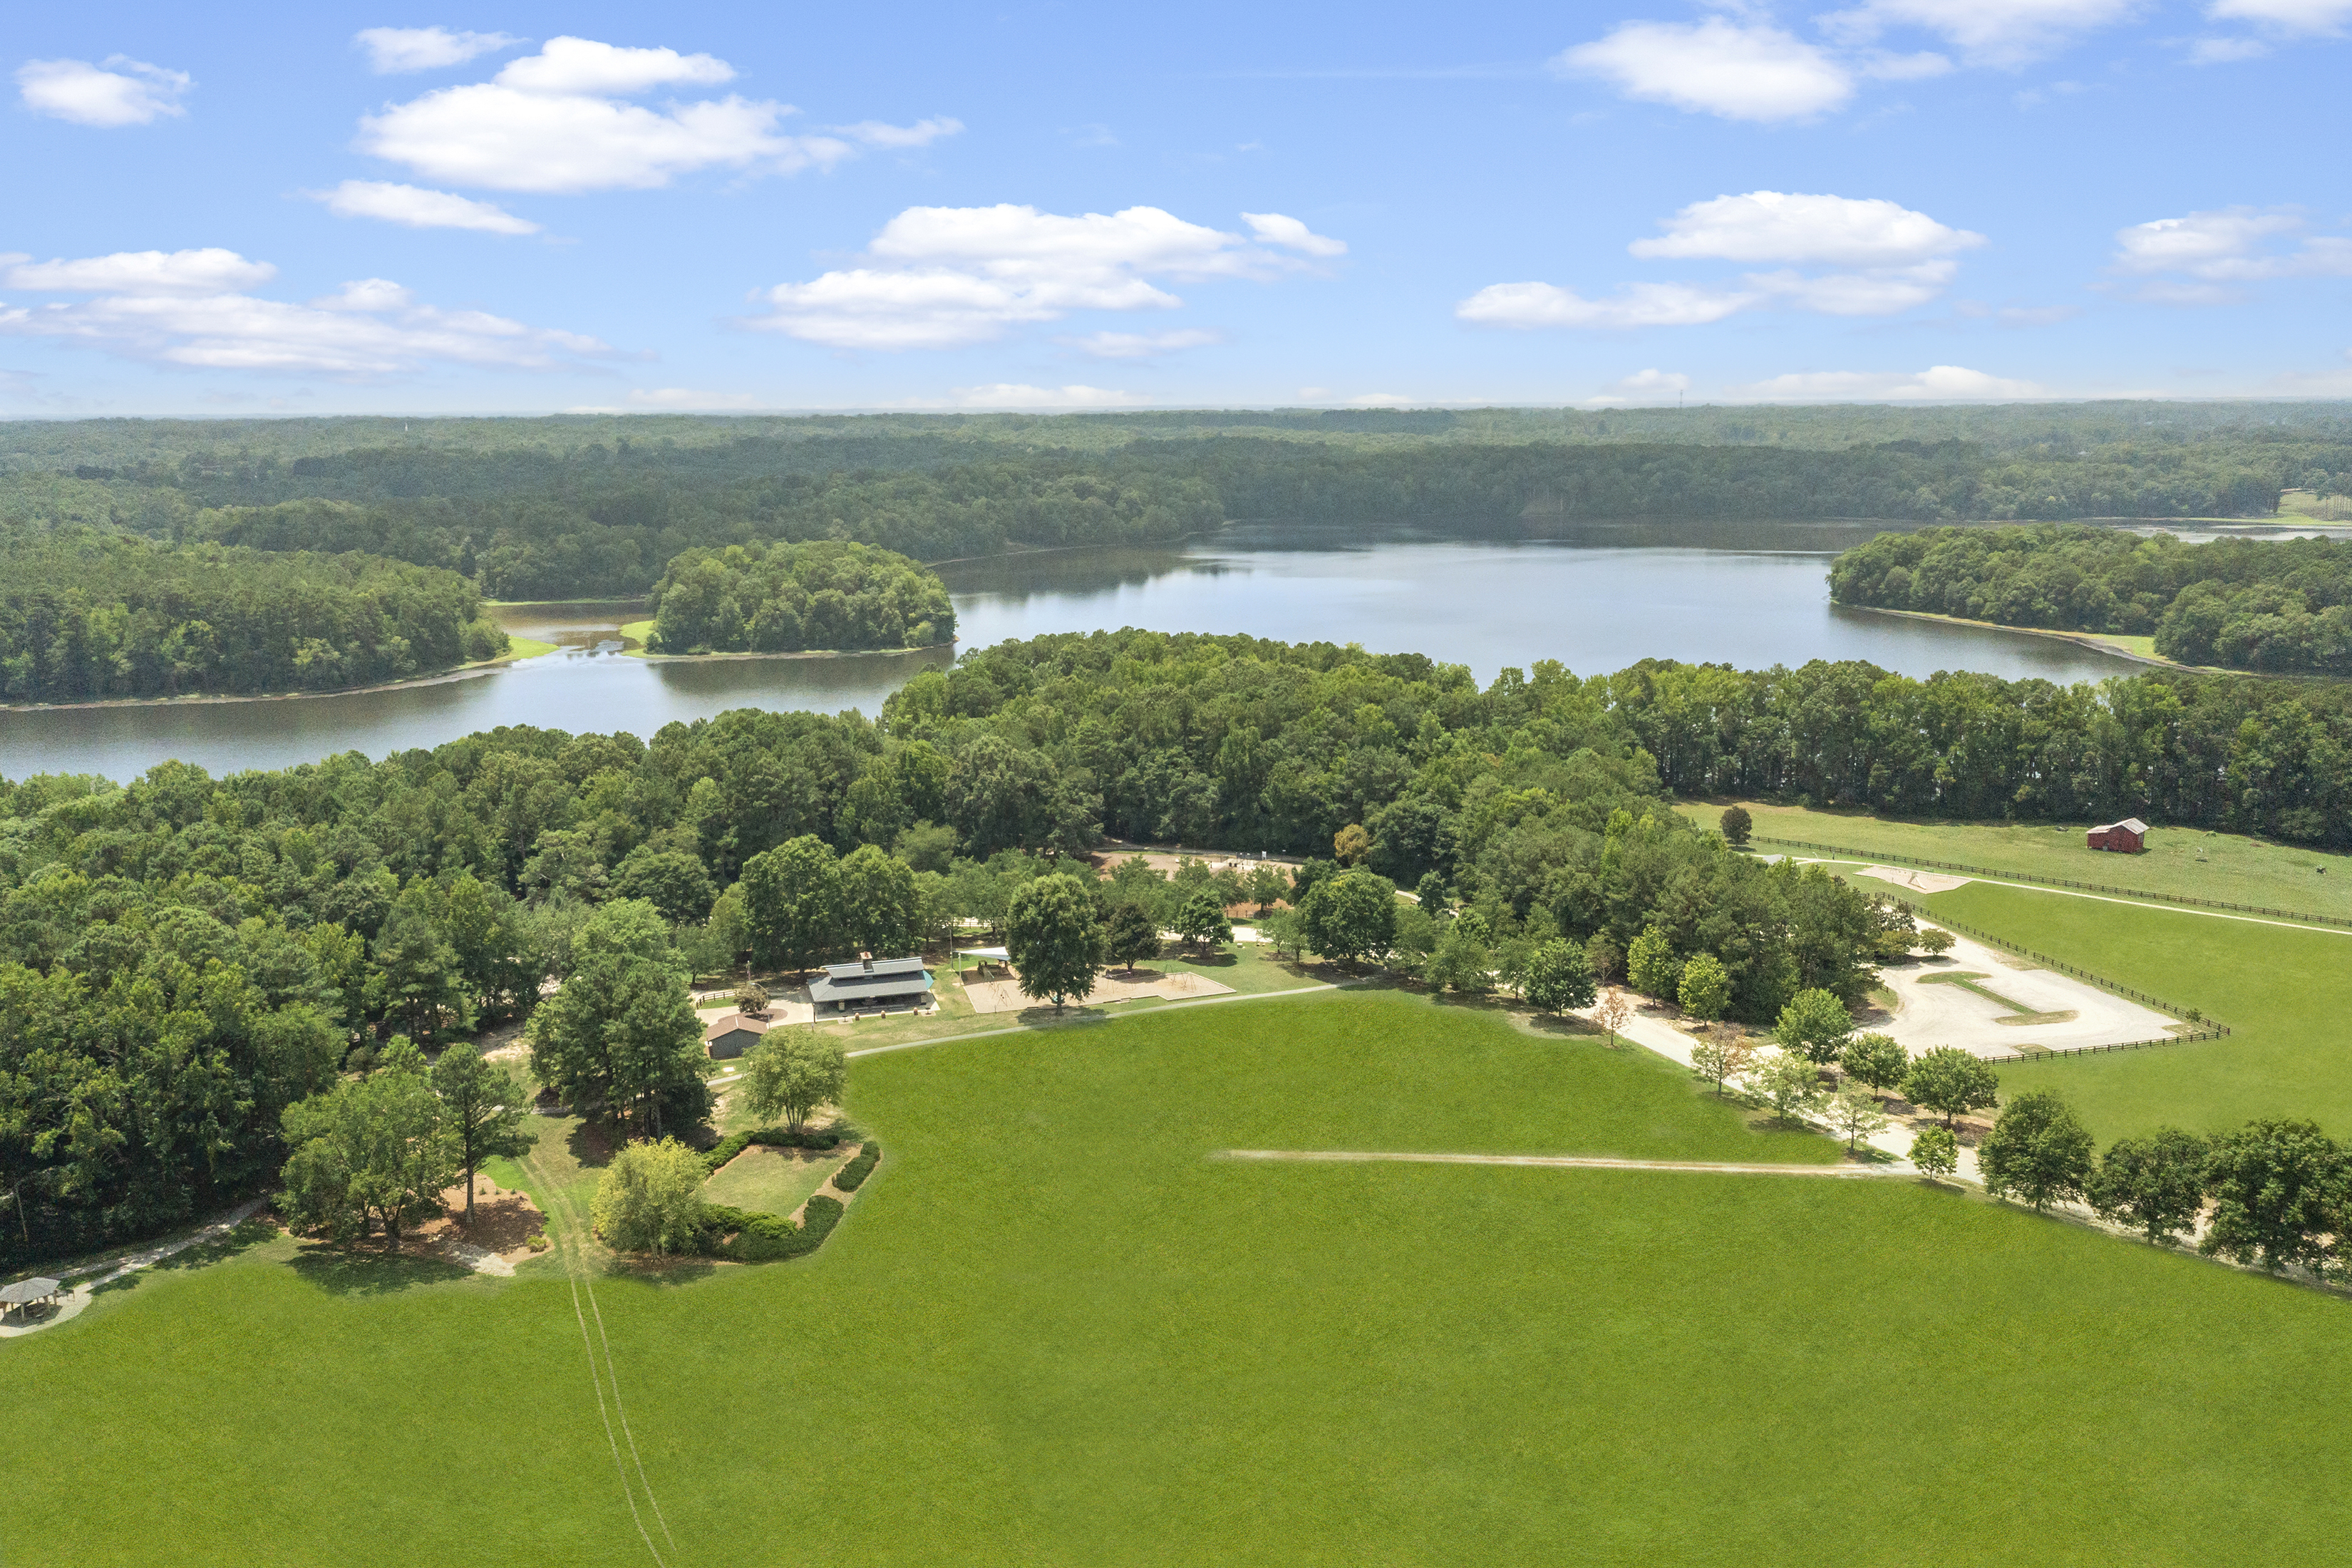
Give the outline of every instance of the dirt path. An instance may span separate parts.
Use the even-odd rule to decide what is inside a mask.
[[[548,1227],[568,1277],[576,1320],[581,1330],[598,1409],[608,1437],[608,1446],[632,1520],[657,1568],[667,1568],[666,1560],[645,1525],[636,1495],[640,1489],[662,1534],[674,1552],[677,1548],[656,1501],[628,1425],[618,1385],[616,1367],[595,1297],[586,1253],[589,1228],[571,1197],[555,1184],[534,1153],[522,1156],[520,1163],[551,1201],[547,1215]],[[629,1458],[625,1463],[620,1450],[625,1438]],[[631,1485],[630,1467],[634,1465],[637,1485]],[[595,1325],[593,1338],[588,1322],[593,1312]],[[604,1362],[601,1369],[597,1361],[600,1345]],[[609,1410],[605,1402],[608,1389],[612,1399]],[[582,1310],[584,1286],[587,1310]],[[617,1435],[614,1424],[616,1415],[620,1424]]]
[[[1907,1162],[1876,1165],[1845,1164],[1822,1165],[1658,1161],[1595,1156],[1515,1155],[1396,1152],[1298,1151],[1226,1150],[1216,1152],[1214,1158],[1242,1161],[1302,1163],[1413,1163],[1596,1169],[1757,1175],[1864,1178],[1918,1174]]]
[[[49,1328],[77,1316],[89,1303],[98,1289],[199,1244],[219,1240],[260,1210],[268,1200],[257,1198],[237,1206],[218,1219],[185,1236],[95,1262],[62,1269],[54,1277],[62,1282],[94,1275],[84,1283],[73,1286],[55,1310],[37,1322],[0,1326],[0,1338],[13,1338]]]

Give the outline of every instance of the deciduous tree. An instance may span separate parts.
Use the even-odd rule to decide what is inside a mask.
[[[1058,1015],[1066,1001],[1083,999],[1092,992],[1103,938],[1088,889],[1074,876],[1059,873],[1034,879],[1013,897],[1007,914],[1007,946],[1024,995],[1051,1002]]]
[[[1960,1113],[1997,1103],[1999,1080],[1990,1065],[1958,1047],[1940,1047],[1924,1052],[1911,1063],[1903,1081],[1903,1096],[1913,1103],[1944,1114],[1948,1127]]]
[[[626,1145],[616,1153],[601,1176],[590,1207],[596,1233],[615,1251],[667,1254],[693,1250],[706,1222],[701,1189],[708,1173],[702,1155],[673,1138]]]
[[[748,1056],[744,1101],[754,1116],[764,1120],[782,1112],[796,1131],[817,1107],[838,1102],[845,1083],[845,1054],[840,1041],[807,1026],[769,1030]]]
[[[1815,1064],[1835,1062],[1853,1027],[1853,1018],[1843,1002],[1833,994],[1819,987],[1800,991],[1781,1011],[1774,1028],[1775,1037],[1784,1048],[1798,1052]]]
[[[363,1237],[372,1222],[382,1229],[387,1253],[396,1251],[404,1226],[435,1212],[457,1164],[457,1145],[447,1128],[442,1103],[432,1090],[423,1057],[404,1037],[396,1037],[381,1055],[376,1071],[287,1108],[282,1121],[289,1153],[278,1202],[296,1228],[321,1227],[339,1239]]]
[[[838,863],[833,849],[814,836],[802,836],[748,859],[737,888],[742,894],[747,931],[756,960],[801,973],[841,945],[841,889]]]
[[[1833,1099],[1831,1112],[1832,1125],[1847,1137],[1849,1152],[1853,1152],[1859,1142],[1885,1130],[1891,1124],[1891,1120],[1879,1104],[1875,1096],[1851,1083],[1840,1090]]]
[[[1756,1084],[1774,1108],[1777,1118],[1785,1123],[1796,1121],[1804,1112],[1818,1105],[1822,1098],[1819,1067],[1802,1053],[1784,1047],[1763,1064]]]
[[[1923,1176],[1932,1181],[1948,1176],[1958,1169],[1959,1145],[1955,1133],[1949,1129],[1932,1125],[1918,1131],[1915,1136],[1910,1152],[1911,1162]]]
[[[2165,1128],[2144,1137],[2119,1139],[2105,1152],[2086,1190],[2090,1202],[2104,1218],[2137,1228],[2152,1243],[2169,1246],[2177,1236],[2192,1231],[2204,1201],[2210,1145],[2207,1139],[2176,1128]]]
[[[1723,1017],[1731,999],[1731,978],[1722,963],[1712,954],[1702,952],[1692,956],[1684,965],[1677,982],[1677,1000],[1683,1012],[1692,1017],[1710,1022]]]
[[[1635,937],[1627,951],[1626,963],[1628,983],[1641,994],[1663,999],[1676,995],[1682,964],[1675,954],[1671,939],[1662,931],[1653,925]]]
[[[1911,1060],[1906,1048],[1887,1035],[1874,1032],[1858,1034],[1850,1038],[1839,1054],[1839,1063],[1847,1076],[1876,1089],[1885,1089],[1902,1082]]]
[[[1213,947],[1231,941],[1231,924],[1218,892],[1208,886],[1196,889],[1185,896],[1175,913],[1175,929],[1186,942],[1201,947]]]
[[[2032,1090],[2017,1095],[2004,1110],[1979,1148],[1979,1165],[1988,1192],[1997,1196],[2014,1194],[2038,1211],[2045,1211],[2053,1203],[2081,1198],[2093,1173],[2093,1141],[2086,1127],[2062,1098],[2049,1090]]]
[[[1386,952],[1395,934],[1398,918],[1394,885],[1386,879],[1365,869],[1353,869],[1318,881],[1299,907],[1307,944],[1324,955],[1349,964]]]
[[[1583,948],[1555,937],[1537,944],[1528,956],[1522,984],[1523,994],[1531,1005],[1555,1015],[1592,1005],[1596,993],[1595,981]]]
[[[2201,1250],[2243,1263],[2252,1262],[2275,1269],[2296,1264],[2323,1271],[2336,1255],[2336,1240],[2352,1225],[2352,1176],[2344,1150],[2308,1120],[2260,1119],[2214,1140],[2206,1172],[2207,1189],[2216,1205]]]
[[[1733,846],[1744,846],[1748,842],[1752,829],[1752,816],[1744,807],[1735,805],[1725,809],[1719,818],[1719,828],[1725,839]]]

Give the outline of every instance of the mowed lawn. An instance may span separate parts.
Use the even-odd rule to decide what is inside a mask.
[[[823,1251],[802,1262],[595,1282],[630,1420],[681,1564],[2046,1563],[2326,1560],[2352,1531],[2352,1501],[2326,1457],[2352,1446],[2352,1319],[2340,1300],[1911,1183],[1469,1166],[1238,1164],[1207,1157],[1223,1147],[1549,1152],[1802,1163],[1833,1158],[1826,1140],[1756,1130],[1666,1062],[1398,994],[1349,993],[1210,1006],[887,1055],[853,1063],[848,1110],[890,1153]],[[367,1267],[303,1272],[280,1240],[207,1268],[162,1273],[58,1331],[0,1345],[0,1391],[20,1433],[0,1522],[9,1563],[644,1563],[592,1394],[570,1287],[547,1278],[373,1289]]]
[[[1856,812],[1831,811],[1748,802],[1755,835],[1852,848],[1866,856],[1946,861],[2022,876],[2098,883],[2175,898],[2200,898],[2352,920],[2352,856],[2265,842],[2255,838],[2156,825],[2143,854],[2125,855],[2090,849],[2084,841],[2084,825],[1995,823],[1903,822]],[[1701,826],[1716,827],[1723,805],[1690,802],[1680,810]],[[1780,845],[1761,844],[1759,849],[1778,853]]]
[[[1930,910],[2226,1021],[2234,1030],[2230,1037],[2167,1047],[2000,1066],[2005,1091],[2054,1088],[2077,1106],[2102,1141],[2169,1123],[2201,1131],[2223,1130],[2255,1116],[2309,1117],[2338,1138],[2352,1138],[2352,934],[2224,919],[2186,910],[1974,883],[1921,900]]]

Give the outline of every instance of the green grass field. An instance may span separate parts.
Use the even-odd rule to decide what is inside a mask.
[[[2352,1529],[2352,1503],[2324,1456],[2352,1441],[2352,1347],[2343,1301],[1915,1184],[1465,1166],[1245,1165],[1207,1158],[1221,1147],[1465,1150],[1814,1162],[1836,1157],[1828,1140],[1758,1129],[1663,1060],[1398,993],[1360,992],[1183,1009],[872,1058],[853,1064],[848,1111],[891,1152],[825,1247],[805,1261],[594,1280],[635,1440],[681,1563],[2176,1563],[2330,1558]],[[0,1529],[11,1564],[366,1563],[500,1564],[645,1564],[591,1391],[572,1289],[540,1264],[514,1281],[314,1256],[279,1237],[205,1267],[152,1271],[58,1330],[0,1345],[0,1389],[19,1432]],[[593,1176],[593,1145],[552,1125],[530,1163],[570,1184]],[[2098,1059],[2136,1069],[2170,1058],[2150,1051]]]
[[[835,1153],[752,1145],[706,1182],[703,1194],[709,1201],[754,1212],[790,1215],[845,1161]]]
[[[1847,847],[1897,862],[1908,858],[1966,864],[2023,876],[2101,883],[2170,897],[2201,898],[2352,920],[2352,856],[2191,829],[2155,826],[2143,854],[2125,855],[2090,849],[2084,843],[2084,825],[1909,823],[1849,812],[1742,802],[1752,816],[1755,835]],[[1685,804],[1680,809],[1701,826],[1715,827],[1727,802]],[[1780,846],[1760,843],[1761,851],[1777,852]]]

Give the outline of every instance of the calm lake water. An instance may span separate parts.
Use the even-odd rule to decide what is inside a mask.
[[[2130,673],[2133,664],[2055,640],[1838,609],[1827,602],[1827,559],[1880,531],[1880,525],[1647,523],[1544,525],[1541,535],[1440,538],[1406,530],[1344,532],[1240,525],[1175,546],[1039,552],[949,564],[940,569],[954,596],[965,648],[1046,633],[1132,626],[1360,644],[1375,651],[1417,651],[1470,667],[1479,679],[1549,657],[1583,674],[1614,670],[1646,656],[1759,668],[1817,658],[1863,659],[1916,677],[1955,668],[2068,681]],[[505,724],[652,735],[664,725],[745,706],[870,712],[917,671],[950,663],[950,651],[677,663],[642,660],[621,653],[616,628],[640,613],[617,605],[521,607],[506,617],[510,632],[559,644],[559,651],[486,675],[401,690],[290,700],[0,713],[0,777],[68,771],[127,779],[173,757],[221,773],[285,766],[353,749],[376,757]]]

